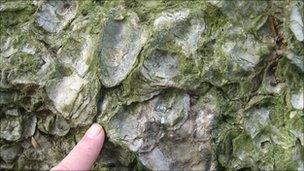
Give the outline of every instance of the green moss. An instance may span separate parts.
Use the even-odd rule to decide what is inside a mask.
[[[26,53],[22,53],[18,55],[14,55],[11,59],[10,57],[10,65],[15,66],[19,66],[18,69],[19,73],[16,74],[23,74],[28,72],[33,73],[37,72],[40,68],[43,63],[44,62],[40,59],[35,58],[33,55],[25,54]]]
[[[217,138],[217,142],[219,145],[217,148],[217,160],[218,160],[220,165],[226,166],[229,165],[230,160],[232,156],[233,148],[233,142],[232,140],[239,135],[239,132],[235,130],[230,130],[226,131],[222,130],[223,133]]]
[[[213,106],[217,113],[215,127],[212,131],[212,146],[221,170],[295,170],[304,158],[303,138],[302,134],[304,122],[303,111],[293,109],[291,102],[291,96],[303,89],[303,72],[292,59],[288,59],[286,55],[292,52],[299,56],[304,56],[303,42],[297,41],[289,28],[289,2],[269,2],[262,8],[259,1],[253,2],[249,8],[247,2],[218,2],[225,3],[223,7],[212,5],[206,1],[169,1],[165,0],[153,1],[127,0],[112,1],[94,0],[79,1],[76,16],[60,33],[49,34],[35,23],[35,11],[39,8],[30,1],[13,2],[9,0],[1,0],[0,24],[1,43],[5,44],[6,38],[11,38],[12,44],[8,45],[18,51],[9,57],[0,58],[0,110],[1,116],[5,116],[4,112],[11,108],[20,108],[22,112],[30,113],[36,115],[45,112],[51,116],[56,112],[53,105],[44,89],[49,86],[58,83],[61,78],[72,75],[76,69],[61,62],[60,50],[77,62],[86,35],[92,38],[93,49],[92,56],[85,63],[89,65],[88,74],[84,78],[89,82],[83,88],[78,103],[82,103],[77,110],[84,112],[92,117],[96,115],[97,122],[102,124],[106,130],[118,125],[112,125],[108,123],[115,117],[129,117],[125,114],[131,114],[135,113],[134,108],[141,105],[155,96],[169,91],[168,97],[177,94],[180,89],[190,95],[191,102],[196,101]],[[102,34],[104,21],[109,17],[123,20],[128,12],[135,12],[139,17],[140,23],[149,34],[147,42],[137,58],[136,63],[127,77],[121,84],[111,88],[100,87],[98,76],[101,70],[98,55],[98,49],[102,46],[98,41]],[[155,51],[161,51],[177,58],[179,63],[177,76],[171,80],[173,85],[160,86],[159,80],[150,80],[142,75],[141,67],[145,60],[152,58]],[[254,53],[261,58],[259,63],[250,70],[246,71],[221,48],[228,42],[243,42],[247,40],[256,42],[261,47]],[[112,145],[107,149],[112,156],[116,155],[120,164],[137,169],[146,169],[136,160],[140,157],[132,153],[121,139],[113,140]],[[176,41],[186,39],[193,20],[197,19],[206,24],[204,30],[193,54],[187,55]],[[154,28],[154,22],[163,12],[185,10],[190,10],[189,18],[179,21],[163,29]],[[281,48],[283,55],[273,55],[278,48],[269,33],[267,15],[273,15],[277,22],[278,33],[283,33],[285,47]],[[58,145],[66,139],[69,144],[74,145],[74,131],[61,139],[43,134],[44,137],[51,138],[50,142],[59,147],[56,153],[56,160],[61,159],[69,150]],[[268,69],[273,66],[274,70],[270,72],[276,81],[285,85],[278,93],[271,93],[266,89]],[[15,168],[37,167],[49,161],[39,161],[29,160],[26,155],[21,154],[15,164]],[[46,55],[51,62],[50,69],[42,76],[37,74],[45,62]],[[260,123],[263,116],[253,110],[262,108],[269,110],[269,117],[265,123]],[[36,48],[35,54],[30,54],[20,51],[26,43]],[[55,119],[51,118],[45,124],[43,129],[50,130]],[[246,123],[253,123],[254,135],[246,127]],[[98,161],[96,168],[107,168],[102,161]],[[19,84],[11,83],[18,79],[29,81]],[[65,110],[72,111],[75,106],[71,103]],[[76,128],[81,127],[72,122],[73,118],[67,121]],[[0,144],[6,144],[5,140],[0,140]],[[231,11],[225,11],[226,4]],[[257,35],[261,40],[257,40],[253,35]],[[86,106],[86,101],[90,101],[90,105]],[[267,10],[260,12],[267,5]],[[118,112],[126,115],[117,116]],[[240,9],[239,3],[245,9]],[[98,105],[105,105],[103,109]],[[234,12],[235,16],[228,15]],[[251,51],[250,47],[245,51]]]
[[[274,157],[274,170],[296,170],[297,168],[298,163],[294,160],[293,161],[294,151],[290,149],[285,149],[278,145],[277,144],[274,148],[275,153],[273,157]]]
[[[221,34],[221,36],[217,38],[219,38],[223,37],[222,35],[224,30],[224,26],[227,24],[229,24],[227,21],[226,16],[224,16],[220,10],[213,6],[209,5],[205,8],[208,9],[205,11],[206,13],[204,18],[207,25],[206,30],[203,34],[209,38],[213,38],[217,36],[219,35],[217,34]],[[217,39],[216,41],[218,41]]]
[[[302,88],[303,88],[304,76],[301,70],[295,65],[290,62],[290,60],[284,57],[279,61],[277,68],[277,69],[275,74],[279,81],[286,83],[288,88],[290,89],[294,89],[298,90]]]
[[[246,157],[244,158],[251,157],[249,156],[242,156],[243,152],[246,155],[246,153],[248,154],[253,152],[254,148],[253,147],[252,141],[250,136],[244,134],[240,134],[242,135],[239,135],[235,138],[234,138],[232,142],[233,148],[233,153],[235,156],[233,157],[242,158]]]
[[[1,2],[1,8],[3,8],[0,12],[0,36],[4,34],[7,30],[10,30],[15,28],[19,25],[31,19],[31,17],[34,13],[37,7],[32,4],[31,1],[17,1],[15,2],[9,1],[5,2]]]

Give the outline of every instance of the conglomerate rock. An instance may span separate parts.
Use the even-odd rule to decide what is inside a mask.
[[[103,126],[107,134],[107,140],[100,157],[93,167],[97,170],[111,169],[116,170],[128,169],[177,170],[304,170],[304,6],[304,1],[249,1],[211,0],[205,1],[125,0],[113,1],[91,0],[1,0],[0,5],[0,139],[0,169],[49,169],[61,160],[81,138],[85,131],[93,122],[97,122]]]

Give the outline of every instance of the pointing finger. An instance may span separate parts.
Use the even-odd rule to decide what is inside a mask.
[[[93,124],[88,130],[85,134],[84,136],[72,150],[58,165],[51,169],[54,170],[90,170],[92,166],[97,158],[101,150],[105,138],[105,134],[103,128],[98,124]]]

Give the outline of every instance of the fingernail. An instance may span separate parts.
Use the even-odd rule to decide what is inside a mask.
[[[98,124],[94,123],[96,124],[94,124],[90,127],[86,133],[86,136],[89,138],[93,139],[98,136],[102,129],[102,127]]]

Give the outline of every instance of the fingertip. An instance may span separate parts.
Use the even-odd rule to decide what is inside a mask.
[[[72,170],[70,168],[63,165],[64,164],[60,164],[52,168],[51,169],[50,171],[61,171]]]
[[[86,132],[86,136],[89,138],[93,139],[97,137],[101,132],[102,130],[101,126],[95,123],[95,124],[92,125]]]
[[[86,145],[80,145],[83,144],[91,144],[91,147],[89,148],[94,148],[96,150],[100,152],[102,147],[105,140],[105,132],[101,125],[94,123],[87,131],[84,136],[79,143],[78,143],[80,147]]]
[[[105,133],[103,129],[99,124],[95,123],[86,131],[86,132],[82,139],[81,139],[73,149],[62,161],[62,162],[52,169],[53,170],[70,170],[68,169],[75,170],[89,170],[94,163],[98,156],[100,152],[104,142],[105,137]],[[70,168],[65,167],[70,165]]]

